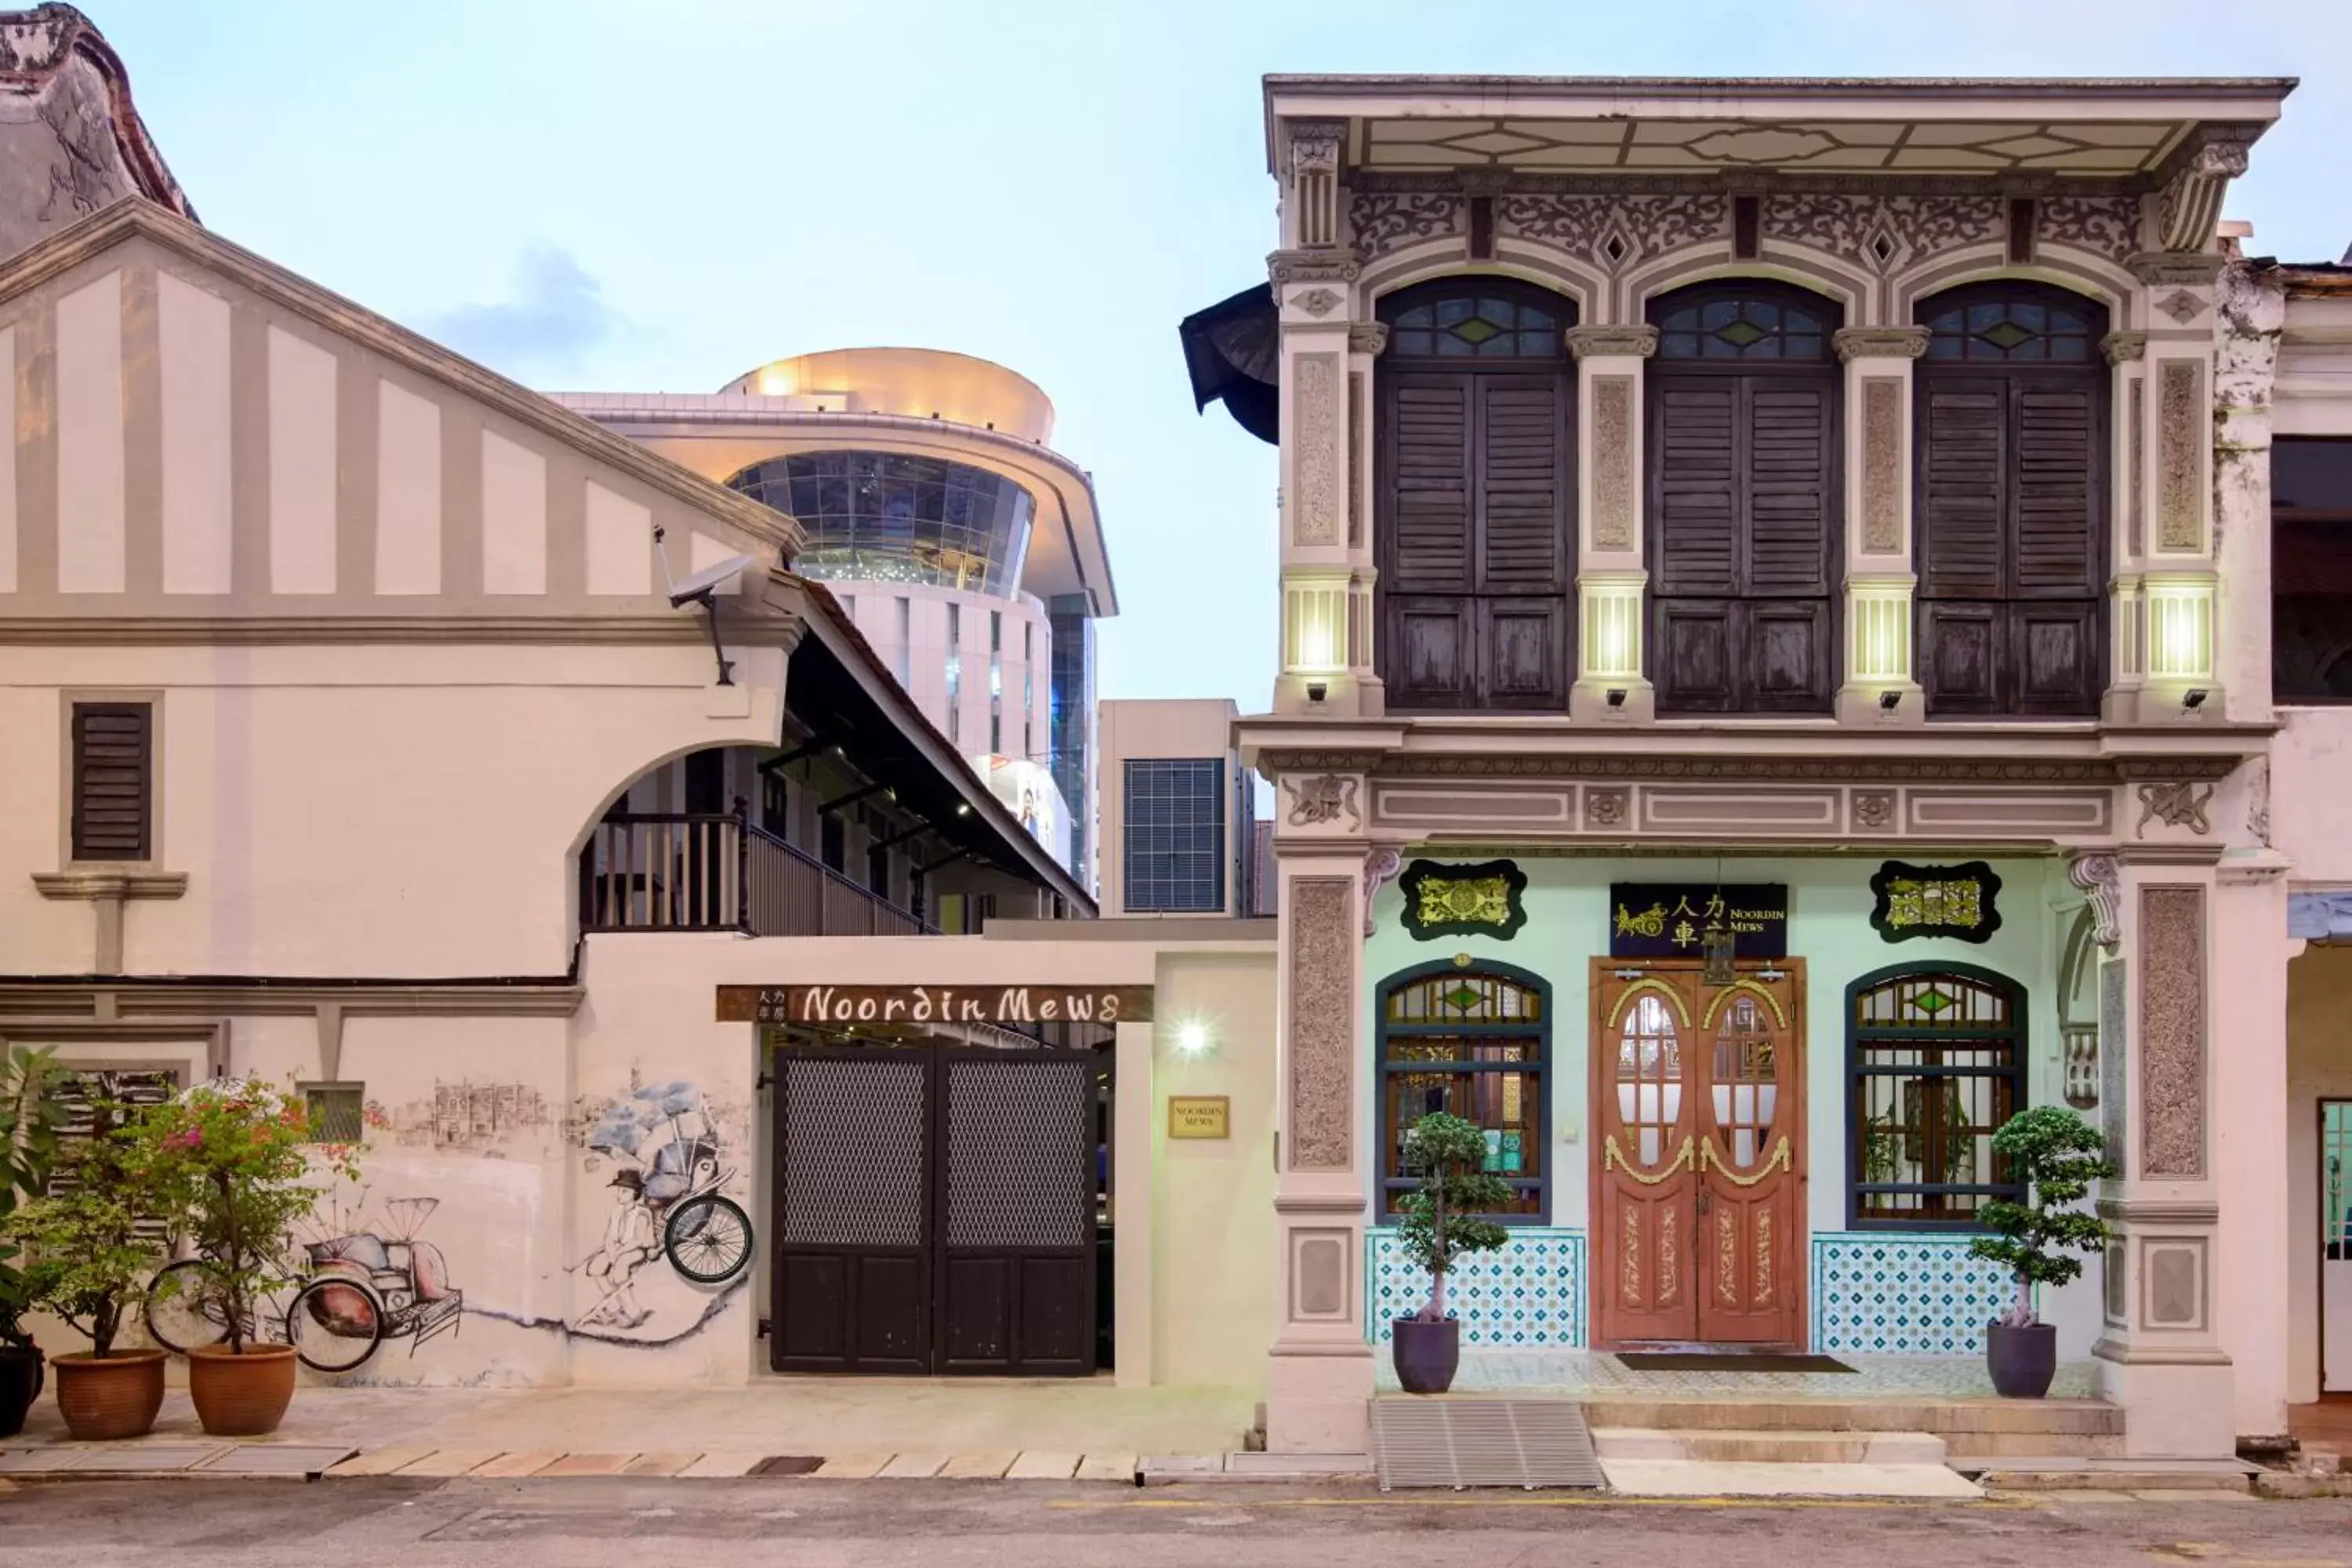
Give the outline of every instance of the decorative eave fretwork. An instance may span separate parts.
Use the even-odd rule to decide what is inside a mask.
[[[1579,195],[1621,196],[1635,194],[1674,195],[1777,193],[1860,195],[2021,196],[2106,196],[2146,194],[2152,183],[2143,176],[2063,176],[2031,171],[1977,175],[1837,174],[1818,173],[1752,171],[1683,174],[1633,172],[1622,174],[1554,174],[1479,167],[1433,171],[1354,170],[1348,178],[1350,192],[1390,194]]]

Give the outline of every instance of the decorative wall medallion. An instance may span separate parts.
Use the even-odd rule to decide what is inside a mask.
[[[1344,302],[1341,296],[1328,288],[1314,288],[1307,290],[1294,297],[1292,302],[1310,315],[1318,319],[1327,315]]]
[[[1923,356],[1932,333],[1926,327],[1898,327],[1840,328],[1832,334],[1832,347],[1842,363],[1858,359],[1885,358],[1916,359]]]
[[[1402,863],[1400,852],[1393,847],[1383,846],[1370,850],[1367,855],[1364,867],[1362,897],[1363,910],[1362,928],[1364,936],[1369,939],[1375,931],[1374,901],[1379,890],[1400,874]]]
[[[1572,357],[1580,361],[1589,358],[1622,357],[1652,358],[1655,353],[1659,337],[1658,328],[1647,326],[1603,326],[1582,325],[1567,328],[1562,337]]]
[[[2113,331],[2100,340],[2100,346],[2104,358],[2111,366],[2137,362],[2144,358],[2147,337],[2146,332],[2135,331]]]
[[[2158,361],[2158,545],[2161,550],[2193,552],[2201,549],[2203,491],[2201,474],[2202,433],[2209,417],[2203,405],[2201,362],[2181,358],[2168,358]]]
[[[1584,795],[1585,814],[1588,825],[1597,828],[1615,828],[1624,825],[1630,814],[1630,791],[1623,788],[1587,788]]]
[[[1719,921],[1734,933],[1736,956],[1744,959],[1784,958],[1787,951],[1788,895],[1785,884],[1613,884],[1611,889],[1611,957],[1669,957],[1698,955],[1701,937],[1708,925]]]
[[[1349,921],[1349,900],[1358,891],[1349,879],[1299,878],[1286,888],[1288,909],[1289,1162],[1293,1169],[1347,1169],[1351,1162],[1354,962],[1359,940]]]
[[[1863,380],[1863,546],[1868,553],[1898,554],[1902,548],[1902,504],[1906,481],[1903,465],[1904,386],[1900,378],[1870,376]]]
[[[2204,308],[2196,298],[2184,289],[2178,289],[2156,304],[2158,308],[2184,326],[2193,320]]]
[[[1594,550],[1630,551],[1635,546],[1634,376],[1603,375],[1592,377],[1593,509],[1591,541]]]
[[[2137,792],[2142,809],[2135,829],[2136,836],[2143,836],[2151,818],[2171,827],[2187,827],[2200,837],[2210,832],[2206,808],[2217,787],[2208,784],[2200,790],[2193,783],[2140,784]]]
[[[1869,885],[1876,900],[1869,922],[1889,942],[1922,938],[1950,938],[1978,944],[1987,941],[2001,925],[1996,900],[2001,880],[1985,861],[1974,861],[1954,866],[1920,866],[1889,860],[1871,878]]]
[[[1352,826],[1360,826],[1360,815],[1357,803],[1359,781],[1350,775],[1323,774],[1307,777],[1285,776],[1281,781],[1292,798],[1287,821],[1294,826],[1336,822],[1344,812]]]
[[[2201,885],[2143,885],[2138,891],[2139,1012],[2137,1033],[2140,1057],[2138,1084],[2142,1141],[2139,1173],[2145,1178],[2201,1178],[2205,1173],[2205,894]]]
[[[2104,948],[2112,952],[2121,942],[2119,865],[2113,854],[2079,854],[2068,861],[2069,881],[2086,893],[2095,920],[2094,939]]]
[[[1896,798],[1892,791],[1856,791],[1852,798],[1854,825],[1864,829],[1875,831],[1888,828],[1895,819]]]
[[[1452,193],[1419,193],[1357,192],[1350,195],[1349,216],[1353,244],[1368,259],[1418,241],[1460,234],[1465,228],[1463,198]]]
[[[1405,869],[1401,883],[1405,900],[1403,926],[1415,940],[1432,940],[1444,935],[1480,935],[1508,941],[1525,925],[1524,896],[1527,876],[1512,860],[1501,859],[1467,865],[1453,865],[1416,858]]]
[[[1296,429],[1294,471],[1299,493],[1295,538],[1299,544],[1332,544],[1339,539],[1342,498],[1339,407],[1340,355],[1332,353],[1300,354],[1294,360]]]

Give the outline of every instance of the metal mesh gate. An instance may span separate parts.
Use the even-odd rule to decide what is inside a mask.
[[[775,1052],[774,1091],[776,1232],[771,1362],[780,1370],[1084,1375],[1096,1363],[1096,1059],[1089,1054],[938,1047],[857,1049],[784,1046]]]

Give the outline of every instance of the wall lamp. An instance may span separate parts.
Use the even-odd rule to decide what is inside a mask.
[[[1627,697],[1627,689],[1619,688],[1607,689],[1605,695],[1607,706],[1613,710],[1622,709]]]
[[[1199,1057],[1207,1051],[1211,1043],[1210,1032],[1205,1023],[1196,1019],[1183,1022],[1176,1031],[1175,1047],[1180,1054],[1186,1057]]]
[[[1882,711],[1891,714],[1899,707],[1903,696],[1899,690],[1888,689],[1881,692],[1878,699],[1878,705]]]
[[[1328,690],[1328,683],[1320,680],[1307,682],[1306,689],[1309,702],[1320,704],[1326,700]]]
[[[2183,710],[2194,711],[2201,709],[2209,695],[2208,689],[2193,688],[2184,693],[2182,700]]]

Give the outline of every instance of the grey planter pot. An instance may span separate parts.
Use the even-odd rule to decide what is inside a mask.
[[[2019,1329],[1996,1322],[1989,1325],[1987,1343],[1988,1370],[1998,1394],[2011,1398],[2036,1399],[2045,1397],[2054,1377],[2056,1363],[2056,1331],[2054,1326],[2043,1323]]]
[[[1460,1351],[1460,1323],[1453,1319],[1433,1323],[1409,1318],[1396,1320],[1393,1326],[1393,1361],[1401,1386],[1407,1392],[1421,1394],[1444,1394],[1449,1389],[1458,1369]]]

